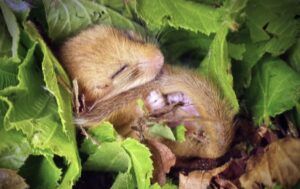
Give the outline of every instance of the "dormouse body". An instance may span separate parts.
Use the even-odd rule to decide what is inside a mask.
[[[60,50],[60,59],[72,80],[76,79],[79,85],[80,93],[83,94],[88,102],[92,102],[96,100],[104,100],[135,87],[143,84],[154,79],[161,69],[164,61],[164,57],[156,45],[151,43],[146,43],[141,36],[130,31],[122,31],[111,27],[100,25],[96,25],[83,31],[66,41]]]
[[[96,105],[91,111],[83,113],[76,119],[78,123],[89,126],[97,123],[102,120],[108,120],[115,126],[119,133],[126,135],[133,131],[130,126],[136,124],[137,118],[143,116],[137,104],[137,99],[143,99],[150,112],[154,112],[163,108],[173,103],[179,105],[178,108],[164,114],[164,119],[169,119],[168,124],[173,127],[181,123],[185,125],[187,129],[186,136],[186,141],[182,143],[172,141],[165,139],[159,139],[164,143],[179,157],[189,157],[216,158],[224,155],[229,148],[235,132],[233,124],[234,113],[230,107],[226,100],[222,99],[217,88],[208,80],[194,71],[168,65],[164,65],[162,72],[155,80],[122,93],[110,99],[104,101]]]
[[[164,143],[178,156],[185,157],[217,158],[221,156],[228,150],[234,134],[233,120],[234,114],[227,102],[220,96],[217,88],[205,78],[191,70],[165,65],[163,67],[164,57],[156,45],[143,41],[140,36],[131,32],[121,31],[107,26],[94,26],[80,33],[66,42],[62,47],[60,53],[60,58],[71,78],[78,80],[80,93],[84,95],[88,104],[94,104],[91,108],[77,116],[75,123],[86,126],[91,126],[103,120],[109,120],[121,135],[126,135],[133,132],[132,127],[144,114],[137,105],[137,99],[143,99],[149,112],[154,114],[174,105],[173,109],[169,112],[164,112],[157,117],[163,116],[167,119],[167,123],[171,128],[182,122],[187,127],[186,141],[182,143],[174,142],[164,139],[159,139]]]

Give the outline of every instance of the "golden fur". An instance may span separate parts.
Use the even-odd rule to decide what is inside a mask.
[[[107,99],[125,91],[154,79],[160,70],[163,64],[163,56],[159,49],[153,44],[145,43],[140,36],[134,33],[122,31],[110,27],[97,25],[83,31],[74,37],[65,42],[60,51],[60,60],[68,72],[72,80],[74,79],[78,80],[80,92],[85,95],[88,102],[93,102],[94,100]],[[116,73],[124,66],[127,66],[117,76]]]
[[[200,119],[197,120],[198,130],[205,134],[200,142],[189,137],[184,143],[173,142],[168,140],[163,140],[177,156],[188,157],[216,158],[222,156],[228,149],[233,138],[234,133],[233,120],[234,114],[232,110],[225,100],[222,99],[214,85],[206,79],[193,71],[186,69],[165,65],[163,69],[163,73],[155,80],[139,87],[127,91],[105,101],[99,103],[90,111],[84,113],[77,118],[78,123],[88,125],[92,125],[104,119],[106,119],[112,123],[121,134],[126,134],[130,133],[130,127],[134,121],[142,115],[139,113],[136,101],[140,98],[145,99],[149,92],[154,90],[158,90],[165,94],[180,91],[189,96],[200,115]]]

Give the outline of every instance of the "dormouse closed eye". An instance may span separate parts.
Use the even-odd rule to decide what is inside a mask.
[[[126,64],[124,65],[114,73],[111,77],[111,79],[113,79],[125,70],[128,66],[128,64]]]

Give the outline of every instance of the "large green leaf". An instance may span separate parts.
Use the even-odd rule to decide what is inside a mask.
[[[246,23],[250,31],[251,39],[255,42],[269,40],[266,47],[267,52],[269,52],[275,56],[279,55],[285,52],[295,41],[300,30],[299,20],[296,20],[295,16],[300,12],[300,6],[298,2],[294,0],[284,0],[286,1],[278,0],[251,0],[246,8],[247,19]]]
[[[285,111],[290,109],[295,106],[297,102],[300,98],[300,76],[288,66],[286,64],[284,61],[278,59],[262,61],[255,69],[255,73],[253,79],[249,88],[246,92],[247,96],[247,103],[251,110],[253,116],[256,123],[261,124],[264,120],[266,124],[269,124],[269,116],[273,117]]]
[[[160,35],[159,41],[162,49],[167,60],[170,60],[172,64],[173,63],[179,60],[181,57],[185,57],[187,53],[192,54],[193,54],[193,61],[197,62],[194,64],[198,65],[200,59],[204,57],[208,51],[211,42],[213,38],[213,36],[212,35],[208,36],[204,34],[200,33],[197,33],[181,29],[179,30],[172,29],[170,28],[166,28]],[[193,62],[189,61],[188,63],[189,65]]]
[[[294,121],[296,125],[296,128],[297,126],[299,130],[300,126],[300,103],[299,101],[296,105],[295,110],[293,112]]]
[[[137,10],[138,14],[146,23],[149,28],[154,29],[159,29],[167,24],[175,28],[181,28],[192,31],[197,32],[201,32],[207,35],[215,32],[219,29],[220,25],[219,18],[219,11],[210,6],[189,1],[179,0],[154,0],[150,1],[146,0],[137,0]]]
[[[116,132],[113,127],[113,125],[108,122],[103,122],[99,124],[100,125],[88,129],[88,134],[89,132],[90,136],[91,137],[99,143],[110,142],[116,141]],[[85,153],[90,155],[96,152],[96,151],[98,147],[89,137],[88,139],[86,138],[81,145],[81,151]]]
[[[121,14],[124,17],[131,19],[133,19],[135,15],[136,11],[136,0],[125,1],[113,0],[97,0],[98,3],[105,5],[105,6],[114,10]]]
[[[81,147],[81,151],[88,154],[88,158],[83,167],[88,170],[99,171],[111,171],[119,173],[115,180],[113,186],[110,188],[117,189],[123,189],[121,188],[127,189],[136,188],[136,181],[134,176],[134,172],[132,169],[132,161],[129,155],[122,146],[122,141],[116,141],[110,142],[105,140],[109,138],[110,132],[106,132],[105,129],[107,129],[108,124],[104,124],[99,126],[94,129],[89,129],[88,131],[96,142],[101,142],[100,145],[92,142],[91,138],[85,138],[85,139]]]
[[[76,144],[75,131],[75,127],[72,120],[72,114],[71,95],[66,88],[63,87],[58,84],[58,76],[64,83],[69,84],[68,78],[66,74],[61,66],[47,46],[32,24],[29,23],[25,24],[25,29],[30,36],[33,41],[37,41],[40,46],[41,50],[43,54],[42,67],[43,77],[46,84],[47,89],[54,97],[57,104],[56,111],[52,112],[58,112],[59,117],[57,125],[63,128],[59,128],[52,130],[54,126],[50,127],[53,132],[49,131],[44,133],[49,139],[53,136],[48,134],[51,133],[59,140],[67,140],[68,144],[64,144],[61,148],[62,150],[60,153],[61,156],[66,156],[68,161],[71,162],[70,166],[63,180],[62,186],[67,185],[65,186],[71,187],[75,179],[79,176],[80,170],[80,166],[77,147]],[[57,150],[57,143],[50,143],[55,145]],[[47,109],[52,110],[48,105]],[[66,148],[67,151],[64,151],[63,148]],[[56,138],[52,141],[55,142]],[[53,118],[57,116],[57,113]],[[64,133],[58,133],[62,131]]]
[[[229,57],[228,52],[228,44],[226,38],[228,31],[227,27],[222,27],[216,34],[212,43],[209,51],[206,57],[199,67],[199,70],[213,80],[219,87],[221,91],[224,96],[228,101],[232,107],[233,111],[238,112],[239,108],[238,100],[235,93],[233,89],[233,79],[231,73],[231,66]]]
[[[200,60],[202,60],[208,52],[209,48],[214,36],[212,35],[208,36],[201,33],[195,33],[190,31],[179,29],[181,30],[170,29],[168,28],[162,33],[159,39],[160,44],[166,58],[166,59],[171,61],[171,63],[177,62],[181,58],[183,58],[183,64],[190,66],[198,66]],[[230,58],[231,57],[235,59],[239,60],[243,59],[243,56],[246,50],[245,48],[245,44],[241,43],[229,43],[228,45]],[[188,61],[186,60],[188,56]]]
[[[294,44],[300,33],[300,21],[292,18],[295,16],[293,15],[289,17],[280,17],[272,20],[269,24],[266,30],[267,32],[276,37],[274,37],[268,42],[266,47],[266,51],[270,53],[274,56],[277,56],[284,53],[284,52]],[[300,12],[300,7],[299,10]]]
[[[30,36],[32,40],[38,42],[42,51],[43,55],[42,65],[42,69],[44,80],[46,84],[47,89],[55,98],[59,108],[58,112],[63,125],[64,131],[69,133],[70,135],[74,135],[74,126],[72,123],[72,111],[71,98],[72,98],[70,93],[68,93],[68,89],[63,87],[58,84],[58,78],[62,80],[66,84],[70,86],[70,83],[67,75],[60,64],[56,59],[41,37],[38,32],[32,23],[25,24],[25,29]],[[73,141],[76,140],[72,137]]]
[[[90,138],[86,138],[84,142],[81,150],[89,155],[87,160],[85,164],[85,168],[89,170],[108,171],[120,172],[114,184],[113,188],[117,188],[119,186],[123,186],[120,188],[129,188],[132,186],[138,186],[138,188],[142,188],[148,189],[150,185],[150,179],[152,176],[153,167],[151,158],[150,157],[151,155],[149,149],[137,141],[129,138],[123,141],[118,140],[111,142],[107,141],[101,142],[102,141],[107,139],[112,140],[111,136],[113,136],[115,131],[113,132],[110,131],[108,132],[104,130],[108,128],[112,128],[110,124],[105,122],[99,126],[94,129],[88,131],[95,140],[101,144],[92,143]],[[90,141],[89,145],[85,145],[88,143],[85,141]],[[103,134],[100,133],[107,133]]]
[[[1,143],[0,144],[0,167],[5,168],[15,169],[19,169],[24,163],[25,161],[32,152],[31,146],[26,138],[20,133],[16,131],[5,131],[2,127],[0,130]]]
[[[20,66],[18,76],[19,84],[9,92],[7,104],[9,108],[4,117],[4,126],[7,130],[11,130],[15,129],[20,131],[25,134],[25,135],[35,149],[36,153],[47,155],[55,154],[65,158],[68,165],[67,170],[62,180],[60,187],[71,188],[75,180],[78,176],[80,172],[80,167],[74,133],[69,129],[67,133],[63,131],[60,115],[58,113],[58,107],[55,98],[46,90],[44,88],[43,76],[41,71],[38,67],[37,60],[32,56],[36,49],[36,44],[31,46],[24,60]],[[72,114],[71,110],[65,113]]]
[[[0,58],[0,91],[5,89],[6,88],[10,86],[14,86],[18,84],[17,74],[18,72],[18,65],[13,62],[12,59],[6,58]]]
[[[20,36],[20,31],[17,22],[16,18],[12,11],[4,2],[5,1],[0,1],[0,5],[3,16],[7,27],[7,31],[8,31],[12,39],[11,45],[12,43],[11,52],[13,60],[17,62],[21,60],[19,59],[18,54],[18,47]],[[0,27],[6,27],[4,26],[0,25],[2,26]],[[2,31],[6,29],[1,29]],[[4,38],[5,35],[2,34]],[[6,42],[5,40],[2,41]]]
[[[7,29],[6,24],[2,15],[0,11],[0,56],[4,56],[8,57],[11,56],[11,53],[12,39]]]
[[[251,81],[251,75],[252,69],[257,63],[267,52],[272,54],[273,56],[277,56],[287,51],[295,42],[300,30],[299,19],[296,19],[296,15],[300,10],[300,4],[293,0],[283,1],[278,0],[274,1],[270,0],[252,0],[247,4],[246,11],[246,24],[247,28],[243,28],[243,30],[235,34],[235,38],[239,38],[239,43],[245,43],[246,50],[244,54],[242,62],[240,62],[234,65],[234,74],[237,88],[248,87]]]
[[[97,149],[95,153],[91,154],[88,158],[84,166],[87,170],[103,171],[124,172],[128,171],[131,167],[131,163],[129,155],[127,153],[122,147],[120,142],[108,142],[101,144]]]
[[[127,138],[122,144],[122,146],[127,152],[131,158],[132,164],[137,185],[137,188],[142,189],[148,189],[150,186],[150,180],[152,177],[153,167],[151,157],[150,159],[151,154],[148,148],[147,149],[144,145],[133,139]]]
[[[300,73],[300,39],[298,39],[296,44],[295,45],[292,49],[290,53],[289,54],[289,61],[291,65],[296,71]]]
[[[117,12],[98,3],[90,1],[79,0],[67,1],[69,0],[52,1],[44,0],[43,2],[45,10],[48,26],[49,30],[48,31],[50,38],[55,39],[60,39],[71,35],[83,29],[92,24],[107,24],[116,26],[120,28],[125,28],[135,30],[141,30],[141,27],[135,23],[124,17]]]
[[[230,57],[232,57],[234,59],[238,60],[242,60],[245,52],[246,50],[245,44],[238,44],[232,43],[228,43],[228,49]]]
[[[27,158],[32,152],[31,146],[30,145],[27,139],[20,132],[14,131],[5,131],[4,128],[4,116],[8,109],[8,107],[7,103],[10,103],[7,98],[3,97],[0,96],[0,136],[1,140],[0,145],[0,167],[5,168],[13,169],[17,169],[21,167],[24,163]]]
[[[112,186],[111,189],[131,189],[136,188],[136,184],[132,175],[133,174],[127,173],[119,173],[115,180],[115,181]]]
[[[36,156],[32,156],[28,158],[28,160],[24,163],[26,164],[20,168],[19,174],[23,176],[26,180],[26,181],[30,186],[30,188],[35,189],[50,189],[57,188],[58,186],[58,182],[61,177],[62,172],[61,169],[57,168],[52,158],[50,157]]]
[[[245,87],[249,87],[251,81],[251,77],[252,69],[263,56],[265,53],[266,46],[266,42],[261,42],[253,43],[249,41],[245,43],[245,51],[243,54],[243,60],[240,62],[235,63],[233,66],[233,71],[235,82],[235,87],[236,85],[238,89],[241,89]]]

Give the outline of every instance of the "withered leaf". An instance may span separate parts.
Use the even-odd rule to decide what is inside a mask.
[[[15,172],[17,171],[12,171],[14,170],[0,168],[0,189],[26,189],[30,187],[26,184],[26,183],[24,179]]]
[[[238,188],[234,183],[229,180],[218,177],[217,178],[216,176],[215,181],[218,185],[213,187],[214,188],[229,189],[238,189]]]
[[[207,189],[210,184],[212,177],[213,177],[224,171],[229,165],[229,162],[227,162],[227,163],[221,166],[211,170],[207,171],[193,171],[191,172],[186,176],[182,174],[179,175],[179,189],[190,189],[194,188],[201,189]]]
[[[156,182],[162,185],[166,183],[166,174],[169,173],[171,167],[173,167],[175,165],[176,159],[175,155],[172,152],[167,146],[163,144],[158,141],[154,140],[147,140],[147,145],[149,148],[152,154],[152,158],[154,163],[154,165],[153,182]]]
[[[259,188],[260,183],[268,187],[271,187],[278,183],[286,188],[295,185],[300,179],[300,139],[290,138],[285,138],[276,141],[272,143],[266,147],[263,154],[258,154],[250,158],[247,163],[246,172],[241,176],[239,180],[242,187],[248,189]]]

